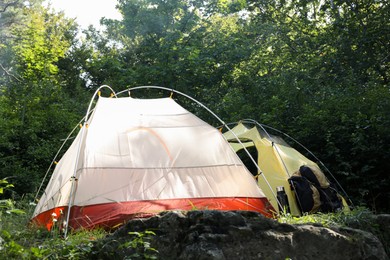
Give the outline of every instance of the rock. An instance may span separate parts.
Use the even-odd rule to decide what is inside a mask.
[[[378,231],[374,232],[381,240],[384,246],[387,251],[387,255],[388,254],[390,253],[390,214],[382,214],[374,216],[374,223],[376,223],[377,229],[377,230]]]
[[[147,219],[136,219],[130,221],[105,241],[95,245],[98,249],[99,254],[91,255],[91,259],[121,259],[137,253],[140,259],[154,255],[161,259],[257,259],[285,259],[289,258],[302,260],[321,259],[365,259],[369,260],[380,259],[389,259],[379,239],[371,233],[356,229],[336,227],[328,228],[317,225],[294,225],[282,224],[254,212],[236,211],[225,212],[212,210],[201,211],[177,212],[165,212]],[[129,232],[141,232],[154,231],[155,236],[144,236],[137,249],[124,246],[131,238]],[[143,248],[142,243],[148,243],[150,239],[150,247],[159,251],[157,255],[152,250]],[[378,222],[388,223],[388,219],[379,217]]]

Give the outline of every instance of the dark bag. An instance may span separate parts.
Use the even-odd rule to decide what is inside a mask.
[[[326,179],[325,175],[322,172],[318,167],[310,166],[301,166],[299,170],[299,174],[304,178],[310,182],[318,191],[320,196],[320,200],[321,204],[320,209],[321,212],[334,212],[339,210],[343,208],[342,202],[338,194],[336,187]]]
[[[324,212],[335,212],[341,210],[343,206],[341,198],[340,198],[336,189],[332,183],[328,188],[324,189],[320,189],[321,203],[321,211]]]
[[[299,176],[293,176],[288,180],[291,186],[291,188],[295,193],[296,198],[298,203],[298,205],[302,213],[313,213],[317,211],[321,203],[320,200],[320,196],[318,191],[305,177]]]

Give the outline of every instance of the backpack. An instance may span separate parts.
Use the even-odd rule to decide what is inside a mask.
[[[295,193],[296,198],[300,209],[302,213],[313,213],[317,212],[321,205],[320,195],[317,189],[305,178],[297,175],[293,175],[289,180],[291,188]]]
[[[294,190],[300,208],[303,213],[307,212],[312,213],[319,211],[324,212],[335,212],[343,208],[342,201],[334,184],[329,182],[321,170],[316,166],[308,166],[304,165],[288,179],[292,190]]]

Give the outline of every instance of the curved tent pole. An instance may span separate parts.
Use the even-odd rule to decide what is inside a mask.
[[[117,94],[115,92],[110,86],[106,85],[103,85],[101,86],[97,89],[92,97],[89,105],[87,111],[86,116],[84,118],[84,123],[86,123],[88,119],[88,116],[90,113],[93,102],[96,96],[99,95],[100,97],[100,93],[101,89],[106,88],[110,89],[113,95],[117,98]]]
[[[78,171],[77,167],[79,162],[79,158],[81,150],[81,146],[84,140],[84,136],[86,131],[88,118],[89,114],[90,114],[92,105],[95,98],[98,94],[100,97],[100,90],[104,88],[108,88],[111,90],[115,97],[117,97],[116,93],[115,93],[111,87],[107,85],[103,85],[97,89],[92,97],[85,116],[83,125],[81,127],[81,137],[78,146],[75,164],[75,169],[73,174],[71,178],[72,183],[71,186],[71,190],[69,196],[69,200],[66,218],[64,229],[65,229],[64,236],[66,239],[69,227],[69,221],[72,204],[75,198],[76,184],[74,184],[78,181],[76,176]]]
[[[279,157],[283,164],[283,166],[288,176],[291,177],[290,172],[289,172],[285,163],[283,159],[277,146],[275,146],[270,135],[263,126],[256,121],[251,119],[245,119],[242,121],[246,122],[249,121],[257,125],[267,134],[269,138],[272,142],[272,147],[275,148],[276,151]]]
[[[218,121],[224,125],[225,125],[225,121],[224,123],[216,114],[203,104],[199,101],[192,97],[186,94],[179,91],[175,90],[171,88],[162,87],[158,86],[138,86],[140,87],[135,87],[124,90],[117,93],[117,95],[119,95],[125,92],[128,92],[133,90],[142,89],[149,89],[147,88],[154,89],[158,89],[165,90],[176,93],[185,97],[191,100],[199,105],[213,115]]]
[[[57,158],[59,154],[63,148],[74,132],[83,121],[87,121],[87,117],[93,112],[93,108],[91,111],[92,101],[91,102],[87,111],[86,116],[81,119],[68,135],[58,150],[47,170],[42,180],[34,198],[34,202],[35,201],[38,199],[39,193],[41,190],[45,180],[46,180],[47,176],[50,171],[51,168],[56,161]],[[112,89],[112,88],[106,85],[99,87],[98,89],[95,93],[92,100],[100,90],[105,87],[110,89],[115,96],[116,96],[115,92]]]
[[[39,193],[42,188],[44,182],[47,177],[48,173],[49,173],[51,168],[56,162],[56,160],[59,154],[65,145],[66,143],[71,137],[73,133],[80,125],[84,120],[85,118],[84,116],[76,125],[71,131],[65,139],[60,147],[57,152],[47,170],[44,176],[38,189],[34,198],[36,200],[38,199]],[[95,110],[93,109],[88,113],[91,113]]]
[[[270,135],[266,129],[259,123],[256,121],[252,119],[244,119],[243,122],[255,124],[256,127],[256,125],[258,126],[266,133],[268,137],[271,141],[272,142],[272,146],[276,151],[282,163],[285,170],[285,171],[290,178],[291,176],[285,163],[283,159],[277,146],[275,145],[274,144]],[[301,207],[302,209],[301,202],[297,196],[297,200]],[[295,188],[295,187],[293,183],[290,183],[294,186],[294,190]]]
[[[244,119],[239,122],[246,123],[258,124],[268,136],[271,140],[271,137],[267,131],[259,124],[254,120],[250,119]],[[272,142],[272,147],[277,150],[276,151],[278,155],[282,162],[284,168],[288,175],[289,177],[290,175],[284,161],[281,156],[279,151],[275,145],[274,146],[274,142]],[[268,185],[277,202],[277,204],[281,207],[279,208],[283,208],[282,204],[281,203],[275,194],[272,188],[269,184],[267,181],[267,183]],[[258,163],[256,162],[246,149],[247,148],[243,147],[248,155],[249,155],[254,165],[259,169]],[[239,140],[239,139],[235,134],[233,131],[230,132],[234,135],[237,140]],[[234,123],[231,124],[237,124],[238,122]],[[265,177],[264,174],[260,174],[263,175],[265,179]]]
[[[296,143],[312,156],[316,161],[320,163],[322,167],[326,170],[344,194],[348,199],[352,206],[354,205],[352,201],[349,197],[347,193],[332,173],[319,158],[306,147],[297,140],[289,135],[279,130],[267,125],[261,124],[257,122],[256,123],[258,124],[282,134],[290,139]]]
[[[268,128],[281,134],[282,134],[291,140],[296,143],[312,156],[316,161],[318,161],[329,174],[337,185],[341,190],[347,198],[349,202],[350,202],[352,206],[354,205],[352,201],[349,197],[347,193],[344,189],[331,172],[317,156],[313,153],[310,150],[297,140],[284,132],[270,126],[263,124],[260,123],[255,120],[251,119],[244,119],[240,122],[246,123],[255,124],[262,128],[269,137],[270,137],[269,133],[264,128]],[[237,122],[235,123],[230,123],[233,124],[237,124]],[[283,165],[284,163],[282,159]],[[285,164],[284,167],[286,167]]]
[[[51,168],[56,161],[57,158],[62,149],[65,145],[66,143],[70,138],[73,133],[81,123],[84,119],[83,117],[68,135],[58,150],[47,170],[36,193],[34,200],[35,202],[38,198],[38,196],[41,189],[47,176],[50,171]]]
[[[143,89],[158,89],[170,91],[181,95],[191,100],[199,105],[211,114],[223,125],[233,134],[236,139],[240,144],[248,155],[254,164],[268,186],[277,202],[280,204],[277,198],[277,197],[268,181],[260,168],[254,159],[241,141],[236,134],[232,131],[231,130],[227,124],[221,119],[211,110],[199,101],[192,97],[179,91],[169,88],[157,86],[138,86],[140,87],[135,87],[124,90],[117,93],[117,95],[119,95],[125,92],[131,92],[132,90]]]

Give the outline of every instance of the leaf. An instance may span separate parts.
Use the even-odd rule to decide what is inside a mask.
[[[22,210],[18,209],[12,209],[5,211],[9,214],[15,214],[19,215],[26,214],[26,212]]]

